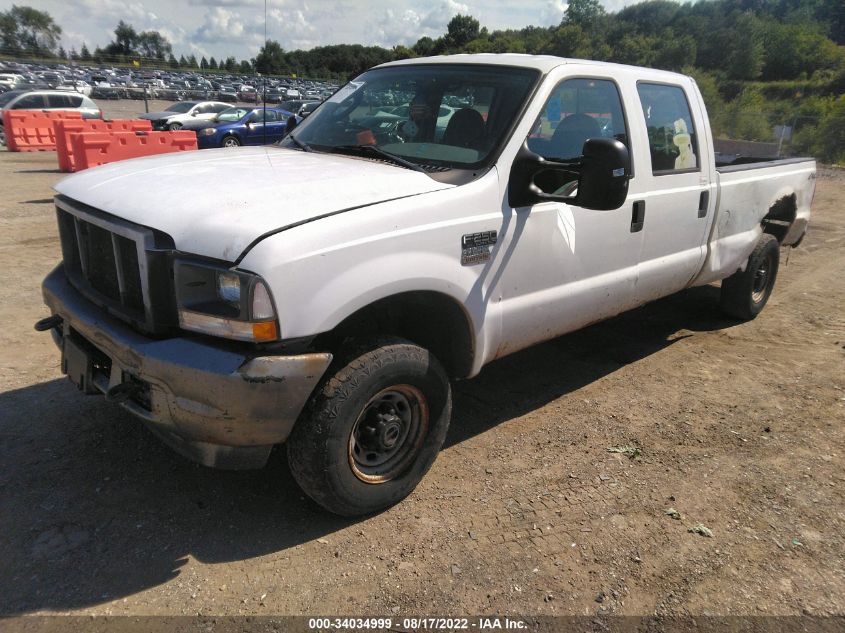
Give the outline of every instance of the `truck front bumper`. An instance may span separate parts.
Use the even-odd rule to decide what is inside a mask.
[[[304,406],[333,358],[328,352],[286,356],[262,356],[257,352],[199,337],[179,337],[159,340],[143,336],[89,302],[69,284],[61,264],[46,277],[42,287],[44,300],[52,313],[62,320],[50,330],[62,353],[62,369],[86,393],[107,393],[118,385],[132,385],[126,392],[132,394],[120,404],[137,416],[166,443],[182,455],[211,467],[235,469],[260,468],[265,464],[273,445],[285,441]]]

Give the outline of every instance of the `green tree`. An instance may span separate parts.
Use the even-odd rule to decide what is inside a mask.
[[[0,12],[0,49],[8,53],[25,55],[48,56],[55,54],[59,44],[59,40],[62,30],[54,21],[49,13],[26,6],[13,5],[11,9],[5,12]]]
[[[403,45],[398,45],[393,47],[392,51],[393,55],[393,59],[397,60],[413,58],[415,54],[413,50]]]
[[[192,69],[200,68],[198,63],[195,55],[192,54],[188,57],[187,62],[187,66]]]
[[[733,29],[734,35],[731,48],[727,52],[726,67],[729,77],[734,79],[753,80],[759,77],[763,68],[765,51],[763,43],[763,35],[760,21],[750,13],[743,13],[736,18]]]
[[[145,31],[138,34],[136,42],[138,51],[142,57],[152,59],[163,60],[172,53],[172,46],[168,40],[159,33],[155,31]]]
[[[127,57],[137,54],[136,48],[138,43],[138,34],[132,26],[120,20],[114,31],[115,39],[106,47],[105,52],[112,55],[119,55]]]
[[[85,61],[91,61],[91,54],[86,44],[83,41],[80,51],[80,60]]]
[[[205,56],[204,55],[201,59],[200,64],[200,69],[204,70],[208,69],[208,62]]]
[[[178,66],[181,68],[187,68],[189,64],[188,61],[184,55],[185,54],[182,54],[178,62]]]
[[[595,27],[605,17],[606,13],[604,8],[599,0],[571,0],[568,5],[563,21],[563,23],[577,25],[583,28],[588,29]]]
[[[214,70],[218,69],[218,63],[214,57],[212,56],[209,60],[208,64],[209,68]]]
[[[413,49],[417,56],[429,56],[434,54],[435,44],[434,40],[431,37],[425,36],[421,38],[414,44]]]
[[[264,45],[260,48],[259,52],[255,59],[255,70],[260,73],[265,74],[275,74],[279,75],[287,73],[288,68],[284,50],[278,41],[272,40],[267,40]]]
[[[453,17],[447,25],[447,33],[446,38],[448,47],[460,48],[464,46],[469,42],[479,37],[481,31],[479,21],[471,16],[465,16],[460,14]]]

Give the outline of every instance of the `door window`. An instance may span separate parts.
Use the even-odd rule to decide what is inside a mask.
[[[640,83],[637,88],[647,128],[653,175],[661,175],[691,171],[699,171],[699,164],[696,133],[688,102],[682,88],[678,86],[658,84]]]
[[[33,94],[25,95],[18,100],[13,107],[13,109],[40,109],[45,107],[45,104],[43,95]]]
[[[616,138],[628,147],[628,135],[621,98],[616,84],[609,80],[588,78],[563,80],[553,91],[546,103],[528,139],[529,149],[549,160],[572,160],[581,156],[584,143],[589,138]]]

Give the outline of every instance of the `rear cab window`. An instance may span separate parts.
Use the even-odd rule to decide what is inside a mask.
[[[696,130],[687,98],[682,87],[675,85],[640,82],[637,87],[647,130],[653,175],[662,175],[700,171],[700,164]]]

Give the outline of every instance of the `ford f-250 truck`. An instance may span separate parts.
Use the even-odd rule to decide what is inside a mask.
[[[811,159],[715,161],[712,134],[700,92],[690,77],[655,70],[550,57],[514,55],[460,55],[389,63],[367,71],[334,94],[279,145],[142,158],[90,169],[59,182],[55,201],[64,260],[43,282],[43,297],[52,314],[36,326],[51,331],[62,352],[62,370],[85,393],[100,393],[136,415],[175,450],[211,467],[262,467],[274,445],[285,443],[291,469],[302,490],[328,510],[349,516],[383,509],[409,494],[434,462],[451,421],[451,381],[471,377],[495,359],[689,287],[721,281],[721,306],[737,319],[754,319],[773,290],[781,248],[798,246],[807,229],[816,167]]]

